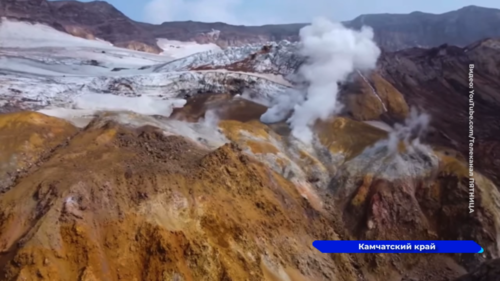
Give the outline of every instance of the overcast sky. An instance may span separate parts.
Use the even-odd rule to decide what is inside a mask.
[[[472,5],[495,8],[500,8],[500,0],[361,0],[107,0],[113,5],[128,16],[135,20],[153,23],[160,23],[165,21],[188,20],[210,22],[224,22],[233,24],[256,25],[262,24],[308,22],[315,16],[326,16],[336,21],[350,20],[361,14],[376,13],[409,13],[415,11],[434,13],[441,13],[458,9],[465,6]]]

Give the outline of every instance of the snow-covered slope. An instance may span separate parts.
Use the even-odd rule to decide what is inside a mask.
[[[230,47],[222,51],[216,51],[212,50],[207,52],[197,53],[186,57],[162,64],[153,67],[154,72],[183,71],[206,66],[215,67],[213,68],[224,67],[242,61],[257,53],[263,53],[257,57],[252,69],[258,72],[277,73],[284,75],[290,74],[302,63],[303,59],[296,54],[298,43],[292,43],[288,41],[280,41],[279,43],[271,42],[264,44],[247,45],[240,47]],[[261,52],[265,46],[270,47],[268,52]]]
[[[25,22],[21,22],[9,20],[2,18],[0,25],[0,48],[14,48],[18,47],[27,48],[54,47],[90,47],[103,48],[112,47],[112,44],[108,42],[100,40],[89,40],[77,37],[58,31],[51,27],[41,24],[32,24]]]
[[[274,96],[284,92],[292,85],[279,74],[285,74],[294,69],[293,51],[296,45],[287,42],[282,42],[273,45],[272,51],[252,62],[255,71],[229,71],[224,69],[225,65],[240,61],[261,50],[264,45],[247,46],[222,50],[209,44],[181,43],[162,39],[158,41],[165,51],[163,55],[158,55],[129,50],[115,47],[106,42],[83,39],[59,32],[48,26],[3,20],[0,30],[0,90],[0,112],[8,108],[44,110],[59,115],[68,110],[79,109],[80,113],[103,109],[114,110],[134,110],[145,113],[169,115],[172,101],[179,107],[178,99],[204,92],[243,94],[254,97],[261,102],[269,101]],[[209,65],[207,69],[193,70],[193,68]],[[117,98],[103,96],[114,94]]]
[[[167,55],[158,55],[114,47],[111,43],[100,40],[90,40],[69,35],[42,24],[33,24],[3,19],[0,24],[0,56],[3,60],[0,66],[0,70],[12,70],[17,71],[25,66],[24,73],[39,67],[45,73],[34,73],[45,75],[69,74],[92,75],[101,75],[109,73],[113,68],[136,68],[147,65],[164,63],[175,59]],[[87,70],[86,66],[93,66]],[[15,59],[25,59],[21,61]]]
[[[289,87],[260,76],[236,72],[214,71],[191,71],[189,72],[172,72],[122,76],[78,77],[56,77],[28,76],[24,77],[16,75],[0,76],[0,80],[7,83],[0,83],[0,100],[7,100],[11,103],[23,103],[30,107],[42,108],[51,104],[56,104],[61,107],[72,106],[72,98],[78,96],[91,93],[104,94],[111,94],[131,97],[150,96],[164,99],[175,98],[180,98],[200,92],[232,92],[237,93],[245,90],[257,93],[263,98],[268,99],[272,96],[283,92]],[[28,103],[22,101],[27,99],[31,101]],[[244,90],[242,85],[247,85]]]

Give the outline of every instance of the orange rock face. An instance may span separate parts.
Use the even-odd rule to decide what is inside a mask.
[[[344,86],[342,93],[342,97],[351,116],[357,120],[377,120],[384,119],[381,117],[389,116],[394,119],[399,120],[403,120],[408,116],[409,108],[403,95],[386,80],[375,71],[369,75],[359,73],[355,77],[354,83],[350,83]]]
[[[55,148],[76,133],[77,129],[68,122],[62,120],[37,113],[13,113],[0,115],[0,192],[4,191],[11,185],[15,178],[31,166],[35,165],[40,159],[48,154]]]
[[[495,257],[500,223],[498,190],[487,178],[477,175],[476,211],[468,215],[467,165],[449,153],[433,152],[432,159],[415,158],[410,166],[406,159],[395,160],[384,154],[371,154],[370,146],[387,137],[387,132],[348,118],[339,118],[320,124],[315,128],[325,149],[320,153],[316,149],[294,144],[288,135],[276,133],[276,129],[254,120],[243,122],[229,114],[219,125],[219,129],[227,138],[227,144],[209,150],[189,134],[173,135],[162,127],[161,122],[135,114],[118,117],[111,113],[101,115],[82,130],[78,130],[64,121],[36,113],[25,112],[0,116],[1,134],[9,140],[1,143],[11,155],[26,154],[37,164],[23,164],[17,177],[6,184],[0,199],[0,280],[293,280],[447,280],[460,276],[479,264],[485,258],[472,255],[325,255],[313,248],[312,241],[322,239],[470,239],[478,241],[485,249],[486,259]],[[201,116],[205,109],[186,108]],[[398,169],[396,178],[392,170],[395,162]],[[331,157],[342,156],[337,160],[328,160],[325,153]]]
[[[182,137],[166,136],[157,128],[143,127],[134,129],[113,123],[92,123],[89,127],[61,145],[0,197],[0,236],[1,266],[4,280],[29,280],[35,277],[42,280],[334,280],[354,280],[355,270],[344,255],[334,257],[320,254],[311,245],[315,239],[338,239],[328,217],[311,207],[300,195],[293,184],[241,152],[237,146],[228,144],[214,151],[205,151]],[[30,113],[22,113],[23,120],[29,120]]]

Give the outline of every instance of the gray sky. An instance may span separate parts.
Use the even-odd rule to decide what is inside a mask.
[[[135,20],[154,23],[160,23],[164,21],[189,20],[211,22],[219,21],[234,24],[247,24],[255,25],[259,24],[309,22],[314,16],[326,16],[331,19],[340,21],[353,19],[361,14],[374,13],[407,13],[415,11],[434,13],[441,13],[458,9],[465,6],[472,5],[495,8],[500,8],[500,0],[392,0],[107,0],[128,16]]]

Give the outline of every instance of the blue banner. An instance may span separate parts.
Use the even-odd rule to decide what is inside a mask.
[[[325,240],[318,240],[313,242],[313,246],[321,252],[324,253],[481,253],[485,250],[474,241],[426,241],[398,241],[394,240],[386,241],[380,241],[376,240],[370,241],[343,241],[335,240],[331,241]]]

